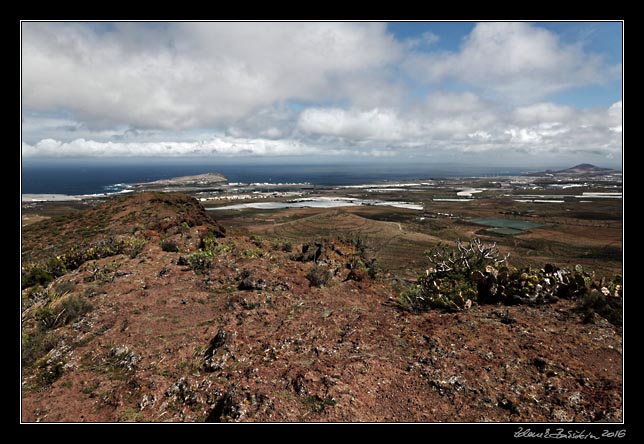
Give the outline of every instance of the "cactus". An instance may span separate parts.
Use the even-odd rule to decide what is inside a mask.
[[[474,303],[530,304],[534,305],[554,302],[560,298],[573,299],[581,299],[593,289],[593,295],[583,307],[597,307],[600,313],[609,313],[604,307],[611,304],[598,301],[597,293],[606,298],[621,298],[622,293],[621,278],[616,276],[612,281],[603,278],[598,280],[592,271],[586,271],[579,265],[570,270],[547,263],[541,270],[528,267],[521,269],[511,269],[506,265],[509,254],[501,258],[495,244],[483,244],[479,239],[473,239],[466,244],[459,241],[455,249],[441,248],[425,252],[432,266],[417,281],[416,285],[402,293],[399,302],[403,307],[416,311],[424,311],[433,307],[456,311],[467,309]],[[605,315],[614,318],[614,313]]]

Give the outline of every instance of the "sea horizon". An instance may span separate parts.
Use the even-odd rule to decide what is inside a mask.
[[[53,194],[76,195],[109,194],[121,192],[132,184],[176,177],[214,172],[221,173],[232,183],[265,183],[276,184],[280,183],[307,184],[323,186],[342,185],[352,185],[386,181],[454,178],[459,177],[492,177],[521,175],[534,169],[472,165],[445,164],[432,166],[416,165],[352,164],[348,165],[334,164],[288,164],[284,165],[236,164],[158,164],[68,165],[56,163],[52,165],[45,164],[23,165],[21,179],[21,194]]]

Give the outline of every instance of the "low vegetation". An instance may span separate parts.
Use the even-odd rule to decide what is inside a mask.
[[[21,362],[24,367],[30,366],[45,355],[57,345],[59,338],[56,334],[48,334],[42,329],[37,329],[29,333],[23,330],[21,341]]]
[[[84,296],[74,295],[70,295],[61,297],[48,304],[44,305],[36,311],[35,316],[44,329],[53,329],[70,323],[92,310],[92,305]]]
[[[107,374],[111,375],[115,380],[133,374],[141,358],[126,346],[119,346],[117,347],[112,347],[106,355],[102,356],[98,363],[91,365],[90,368],[97,373]]]
[[[179,250],[177,243],[174,241],[169,239],[165,239],[161,241],[161,247],[163,251],[168,252],[178,252]]]
[[[622,292],[621,279],[618,275],[614,279],[597,278],[594,272],[589,272],[578,266],[573,270],[564,269],[548,264],[538,270],[528,267],[519,269],[508,267],[507,261],[509,254],[502,258],[495,244],[485,244],[478,239],[474,239],[466,243],[458,241],[455,248],[440,247],[425,253],[431,265],[415,284],[401,291],[399,302],[401,306],[412,311],[423,311],[433,308],[438,308],[456,311],[468,309],[474,304],[495,303],[502,303],[506,305],[521,304],[541,304],[555,301],[559,298],[579,300],[579,308],[590,318],[594,312],[616,325],[621,325],[621,302]]]
[[[274,240],[272,244],[273,250],[277,251],[281,251],[291,253],[293,250],[293,246],[291,242],[283,240],[279,239],[281,240]]]
[[[264,256],[264,252],[261,249],[257,248],[252,248],[243,251],[243,256],[249,259],[254,259],[259,258]]]
[[[330,280],[332,275],[327,265],[315,265],[308,273],[305,277],[309,280],[310,286],[315,287],[322,287],[326,285]]]
[[[214,254],[211,250],[207,250],[201,249],[185,257],[180,257],[178,264],[181,265],[187,265],[189,269],[193,270],[195,273],[200,274],[206,273],[211,267]]]
[[[402,293],[400,301],[402,305],[414,311],[422,311],[433,307],[454,310],[461,310],[469,307],[478,300],[477,278],[485,273],[490,274],[497,270],[498,266],[506,261],[508,257],[500,258],[496,244],[483,244],[479,239],[475,239],[466,244],[458,241],[456,248],[439,247],[425,253],[432,266],[426,270],[425,275],[419,278],[416,285]]]
[[[620,327],[622,326],[622,309],[621,286],[617,283],[613,289],[613,293],[606,287],[601,287],[601,289],[594,288],[580,298],[577,309],[584,315],[584,322],[589,323],[593,322],[597,316],[601,316],[614,325]]]
[[[204,274],[208,272],[216,255],[232,251],[232,247],[228,244],[219,243],[217,239],[222,237],[221,234],[209,229],[201,239],[198,250],[186,256],[181,256],[178,261],[178,265],[185,265],[197,274]]]
[[[353,257],[346,266],[350,270],[347,278],[348,280],[361,281],[368,277],[375,280],[380,270],[379,266],[374,258],[369,260],[365,258],[364,251],[362,253]]]
[[[34,322],[31,328],[24,328],[22,332],[22,366],[30,366],[38,361],[57,345],[60,336],[54,330],[76,321],[92,310],[93,306],[85,296],[70,293],[74,288],[69,281],[64,281],[53,289],[47,292],[42,289],[35,300],[32,314],[24,320],[31,318]]]
[[[213,231],[215,230],[209,229],[201,239],[199,247],[202,250],[206,251],[210,251],[214,253],[218,251],[221,247],[217,239],[222,237],[220,233]]]
[[[100,259],[121,254],[127,255],[131,258],[136,257],[142,250],[146,242],[143,238],[131,237],[120,239],[116,239],[111,237],[96,242],[86,246],[77,247],[73,247],[65,253],[58,255],[46,261],[28,264],[23,267],[22,274],[22,289],[28,288],[37,285],[45,286],[58,277],[62,276],[68,272],[76,269],[88,261]]]

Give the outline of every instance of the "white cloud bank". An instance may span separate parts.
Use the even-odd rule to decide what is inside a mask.
[[[122,23],[110,25],[79,23],[23,23],[22,40],[23,157],[95,156],[136,157],[209,155],[302,156],[346,154],[387,155],[446,152],[554,154],[559,153],[587,153],[616,158],[622,155],[622,101],[604,109],[581,109],[548,102],[548,95],[574,87],[602,83],[622,69],[606,66],[599,56],[587,53],[580,45],[563,44],[553,32],[527,23],[478,23],[455,53],[436,50],[440,37],[429,32],[413,39],[397,40],[382,23]],[[460,92],[446,92],[440,88],[446,82],[458,83]]]
[[[190,142],[97,142],[92,140],[78,139],[67,142],[51,139],[44,139],[33,145],[22,143],[23,155],[28,156],[38,155],[49,157],[142,157],[220,156],[286,156],[314,154],[321,154],[321,149],[293,140],[247,139],[221,136],[205,140]],[[328,154],[342,154],[341,150],[334,150]]]
[[[164,133],[133,135],[127,140],[89,140],[82,138],[64,141],[47,138],[32,144],[22,143],[23,156],[63,157],[68,156],[120,157],[193,156],[281,156],[367,154],[379,155],[387,154],[392,155],[409,153],[422,154],[456,151],[478,153],[493,151],[523,153],[535,156],[560,153],[583,153],[618,158],[621,154],[621,101],[606,109],[580,111],[570,107],[544,103],[504,111],[468,95],[469,99],[460,100],[460,95],[441,96],[424,107],[400,114],[391,109],[345,110],[338,108],[316,108],[304,110],[299,116],[296,126],[287,133],[278,128],[270,127],[263,135],[256,137],[243,137],[243,130],[231,131],[232,134],[194,135],[183,133],[184,141],[163,140]],[[433,106],[443,101],[450,96],[460,105],[453,107],[453,112],[441,113]]]

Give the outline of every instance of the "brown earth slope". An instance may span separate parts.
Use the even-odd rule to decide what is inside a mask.
[[[416,315],[398,308],[396,293],[388,281],[350,272],[346,265],[359,255],[353,244],[337,241],[290,244],[266,238],[224,235],[195,199],[183,195],[144,193],[116,199],[68,218],[55,218],[32,224],[23,233],[23,265],[80,246],[119,236],[141,246],[134,250],[85,261],[42,287],[36,285],[23,289],[22,338],[22,421],[93,421],[280,421],[567,422],[621,421],[622,415],[622,342],[620,330],[600,317],[584,324],[572,300],[538,307],[480,305],[456,314],[436,310]],[[310,286],[315,276],[324,286]]]

